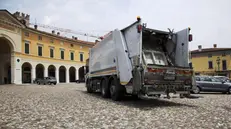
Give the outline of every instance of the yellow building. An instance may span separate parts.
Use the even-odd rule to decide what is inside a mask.
[[[53,31],[50,33],[38,30],[39,28],[36,26],[33,28],[28,27],[29,19],[30,16],[22,13],[17,12],[13,14],[10,13],[6,10],[0,10],[0,84],[11,83],[17,84],[26,83],[32,83],[35,78],[40,78],[50,76],[55,76],[58,82],[63,82],[67,83],[72,82],[80,78],[84,78],[82,74],[80,76],[79,72],[84,66],[89,55],[89,49],[95,44],[92,42],[81,41],[76,38],[68,38],[61,36],[59,32],[57,34]]]
[[[198,50],[195,50],[191,51],[191,60],[192,66],[195,71],[196,74],[207,75],[217,75],[226,76],[230,78],[231,78],[231,48],[217,48],[217,45],[215,44],[214,43],[213,48],[208,48],[202,49],[202,46],[200,45],[198,46]]]

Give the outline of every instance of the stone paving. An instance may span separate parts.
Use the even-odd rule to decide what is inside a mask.
[[[166,129],[173,128],[210,128],[231,128],[231,95],[215,93],[216,94],[205,94],[194,95],[196,98],[186,99],[181,99],[177,96],[169,100],[167,99],[161,98],[157,100],[134,100],[130,97],[126,97],[124,101],[119,102],[115,102],[109,99],[104,99],[98,94],[88,94],[83,84],[60,84],[55,86],[43,85],[0,85],[0,129],[56,129],[77,129],[100,128],[122,128],[126,129],[135,128],[141,129],[166,128]]]

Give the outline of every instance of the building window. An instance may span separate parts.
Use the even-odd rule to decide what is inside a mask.
[[[72,44],[69,46],[73,47],[75,45]]]
[[[71,52],[70,54],[71,60],[74,60],[74,52]]]
[[[60,41],[60,44],[63,45],[65,43],[62,41]]]
[[[29,43],[25,43],[25,53],[28,54],[29,54]]]
[[[211,58],[212,56],[212,54],[208,54],[208,58]]]
[[[80,61],[83,62],[83,53],[80,53]]]
[[[24,32],[24,35],[27,37],[29,37],[29,32]]]
[[[60,55],[61,53],[60,57],[61,55],[61,59],[64,59],[64,50],[59,51],[61,52]]]
[[[226,56],[226,55],[225,51],[223,54],[222,52],[222,56]]]
[[[38,38],[38,40],[42,40],[42,36],[39,35]]]
[[[213,62],[211,61],[208,62],[209,68],[209,69],[213,69]]]
[[[50,48],[50,58],[54,58],[54,49],[52,48]]]
[[[42,56],[42,46],[38,46],[38,56]]]
[[[222,70],[227,70],[227,67],[226,60],[222,60]]]
[[[52,39],[50,39],[50,43],[54,43],[54,40]]]

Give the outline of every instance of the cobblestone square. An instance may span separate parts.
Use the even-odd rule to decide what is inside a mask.
[[[161,98],[157,100],[134,100],[130,97],[126,97],[124,101],[119,102],[115,102],[109,99],[104,99],[98,94],[88,94],[83,84],[59,84],[55,86],[43,85],[0,85],[0,129],[12,129],[16,128],[27,129],[36,129],[41,128],[50,129],[56,129],[63,128],[67,129],[110,128],[138,128],[142,129],[155,128],[208,128],[231,128],[231,95],[215,93],[213,94],[204,93],[197,95],[192,95],[197,97],[189,99],[185,98],[181,99],[177,96],[175,96],[169,100],[167,99]]]

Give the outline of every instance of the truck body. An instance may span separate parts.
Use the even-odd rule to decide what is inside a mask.
[[[188,45],[192,38],[190,34],[190,28],[187,28],[181,31],[175,33],[171,30],[167,31],[163,31],[147,28],[146,24],[142,23],[141,19],[137,17],[137,21],[125,28],[121,30],[116,29],[112,31],[101,41],[97,43],[94,47],[90,49],[89,62],[89,71],[86,77],[86,86],[88,93],[100,91],[103,97],[110,97],[114,100],[121,100],[125,94],[129,94],[140,97],[155,97],[164,94],[170,97],[168,93],[174,93],[182,95],[187,94],[192,90],[193,82],[193,71],[189,66],[189,50]]]

